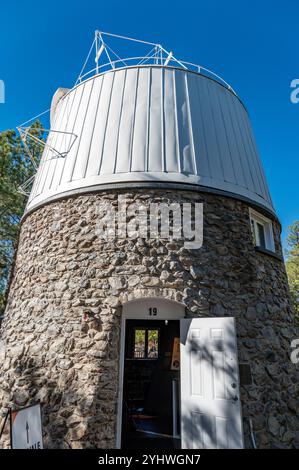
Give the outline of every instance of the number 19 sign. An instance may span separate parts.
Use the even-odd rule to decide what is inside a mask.
[[[12,449],[43,449],[41,415],[41,409],[39,404],[31,406],[15,411],[11,411],[11,445]]]

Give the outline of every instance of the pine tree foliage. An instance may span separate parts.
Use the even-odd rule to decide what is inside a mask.
[[[19,187],[35,174],[35,167],[26,150],[19,135],[13,130],[8,130],[0,133],[0,316],[3,312],[5,307],[6,292],[15,250],[17,245],[20,227],[20,221],[23,214],[27,199],[27,197],[19,192]],[[38,163],[44,146],[30,137],[31,134],[43,140],[43,132],[41,123],[37,120],[30,128],[26,141],[31,154],[37,165]]]
[[[295,221],[289,228],[289,232],[287,240],[288,245],[286,266],[288,277],[290,289],[295,311],[299,319],[299,221]]]

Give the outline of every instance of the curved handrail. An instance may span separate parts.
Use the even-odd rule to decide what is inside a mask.
[[[179,61],[175,59],[171,60],[164,66],[165,59],[155,58],[147,56],[138,56],[136,57],[131,57],[117,60],[100,65],[82,75],[79,76],[75,84],[75,86],[85,80],[93,74],[99,74],[104,72],[106,68],[111,70],[131,67],[138,66],[162,66],[169,67],[174,66],[178,68],[182,68],[184,70],[189,70],[194,71],[204,76],[211,77],[223,85],[237,96],[237,94],[229,83],[226,82],[222,77],[218,75],[214,72],[200,65],[189,62],[183,61]],[[126,64],[130,61],[136,61],[132,65]],[[122,62],[123,66],[119,66]]]

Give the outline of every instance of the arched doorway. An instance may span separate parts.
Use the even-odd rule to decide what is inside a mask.
[[[180,368],[177,353],[179,348],[180,328],[180,321],[185,315],[185,305],[167,299],[155,298],[144,298],[127,302],[123,305],[122,313],[121,337],[117,437],[117,448],[141,448],[145,446],[149,448],[171,448],[180,447],[179,428],[180,424],[179,413],[179,392]]]
[[[130,448],[168,449],[179,448],[187,449],[218,448],[243,448],[243,435],[239,388],[239,377],[235,321],[233,317],[207,317],[185,318],[185,306],[169,300],[153,297],[129,302],[123,305],[121,337],[117,440],[117,447]]]

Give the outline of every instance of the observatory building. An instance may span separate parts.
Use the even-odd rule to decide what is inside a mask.
[[[290,360],[290,340],[297,338],[280,242],[281,227],[274,209],[246,109],[240,98],[224,80],[204,68],[180,61],[159,45],[140,42],[153,48],[150,54],[128,59],[117,58],[108,44],[116,36],[96,32],[94,44],[96,68],[87,74],[84,69],[74,87],[57,89],[51,107],[51,126],[25,211],[0,340],[0,410],[3,417],[8,408],[17,409],[36,403],[41,404],[45,448],[249,448],[298,447],[298,404],[296,367]],[[109,63],[100,66],[106,53]]]

